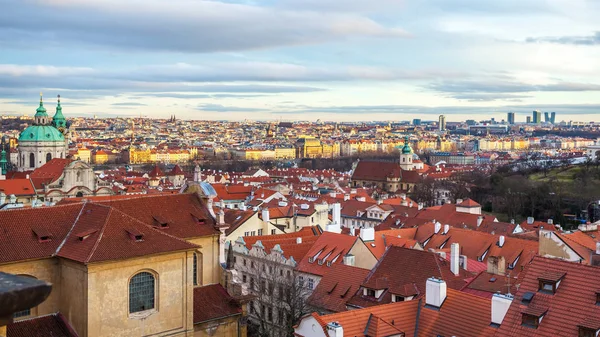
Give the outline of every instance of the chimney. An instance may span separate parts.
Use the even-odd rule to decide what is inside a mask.
[[[459,204],[463,202],[463,199],[457,199],[456,202],[456,204]]]
[[[534,218],[532,217],[528,217],[527,220],[527,224],[532,225],[534,222]]]
[[[553,219],[548,219],[547,222],[548,224],[553,225]]]
[[[381,205],[383,202],[383,200],[381,199],[377,199],[377,205]]]
[[[343,337],[344,335],[342,326],[337,322],[334,321],[327,324],[327,333],[329,337]]]
[[[494,294],[492,298],[491,305],[491,324],[496,327],[500,326],[513,300],[513,296],[509,294],[503,295],[505,294]]]
[[[515,224],[515,220],[513,219],[511,219],[510,223],[513,224]]]
[[[460,263],[462,269],[467,270],[468,270],[468,259],[466,255],[460,255],[459,259]]]
[[[297,237],[296,240],[296,244],[301,244],[302,242],[302,237]]]
[[[332,206],[332,217],[333,223],[337,225],[341,225],[341,204],[339,203],[334,203]]]
[[[409,207],[412,208],[414,204],[412,200],[411,202],[410,200]]]
[[[427,279],[426,286],[426,305],[435,308],[441,308],[442,305],[446,298],[447,290],[447,285],[443,280],[432,277],[432,278]]]
[[[478,216],[477,223],[477,227],[480,227],[483,222],[483,218],[484,220],[483,216]]]
[[[447,224],[445,224],[444,227],[443,233],[444,235],[448,233],[449,231],[450,226]]]
[[[434,226],[434,233],[437,234],[438,234],[441,228],[441,223],[437,222],[436,222]]]
[[[424,205],[422,202],[419,202],[418,205],[417,209],[418,207],[418,211],[419,210],[423,209]]]
[[[501,275],[505,275],[505,269],[506,267],[505,262],[505,258],[501,256],[490,256],[488,257],[487,266],[487,272],[492,274]]]
[[[504,235],[500,235],[499,239],[498,244],[499,247],[503,247],[503,246],[505,242],[505,237]]]
[[[361,228],[360,230],[360,234],[359,234],[361,239],[366,242],[367,241],[374,241],[374,235],[375,231],[374,228]]]
[[[263,208],[262,211],[262,219],[265,223],[270,221],[269,209],[267,208]]]
[[[350,199],[350,195],[348,194],[344,194],[344,201],[348,201]]]
[[[354,227],[350,227],[349,230],[350,230],[350,234],[351,236],[355,236],[356,235],[355,230],[355,228]]]
[[[459,258],[460,252],[460,248],[458,243],[452,243],[451,246],[450,264],[450,268],[453,274],[457,276],[459,275],[460,267]]]

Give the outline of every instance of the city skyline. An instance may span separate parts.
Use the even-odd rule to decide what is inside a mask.
[[[507,112],[515,112],[518,124],[535,110],[557,112],[557,121],[597,121],[600,111],[599,84],[600,50],[595,19],[600,12],[600,4],[592,1],[542,1],[490,3],[469,0],[451,1],[402,1],[379,0],[372,2],[329,0],[325,1],[195,1],[181,0],[165,4],[161,2],[109,1],[53,0],[23,2],[4,7],[0,37],[4,49],[0,64],[0,113],[29,115],[40,90],[50,104],[59,93],[63,98],[63,106],[70,116],[140,116],[165,118],[173,114],[185,119],[228,120],[314,120],[347,121],[435,119],[442,113],[450,122],[472,119],[505,119]]]

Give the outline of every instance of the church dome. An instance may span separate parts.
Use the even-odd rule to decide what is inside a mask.
[[[23,131],[21,133],[18,140],[19,143],[28,142],[64,142],[65,140],[64,136],[59,130],[52,126],[46,125],[33,125],[28,127]]]

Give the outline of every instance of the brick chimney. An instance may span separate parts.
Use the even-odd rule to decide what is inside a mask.
[[[501,256],[490,256],[488,257],[487,266],[487,272],[492,274],[501,275],[505,275],[505,269],[506,267],[505,258]]]
[[[344,335],[343,331],[343,327],[337,322],[334,321],[327,324],[327,332],[329,336],[330,337],[343,337]]]

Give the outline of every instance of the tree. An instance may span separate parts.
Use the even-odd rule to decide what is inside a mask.
[[[248,285],[249,292],[256,297],[248,304],[249,316],[249,326],[248,335],[258,337],[272,337],[293,336],[295,325],[299,323],[301,318],[312,311],[307,302],[308,297],[312,291],[308,286],[308,281],[298,272],[294,270],[294,266],[289,264],[283,255],[272,252],[259,257],[248,256],[248,261],[244,264],[235,263],[236,271]]]

